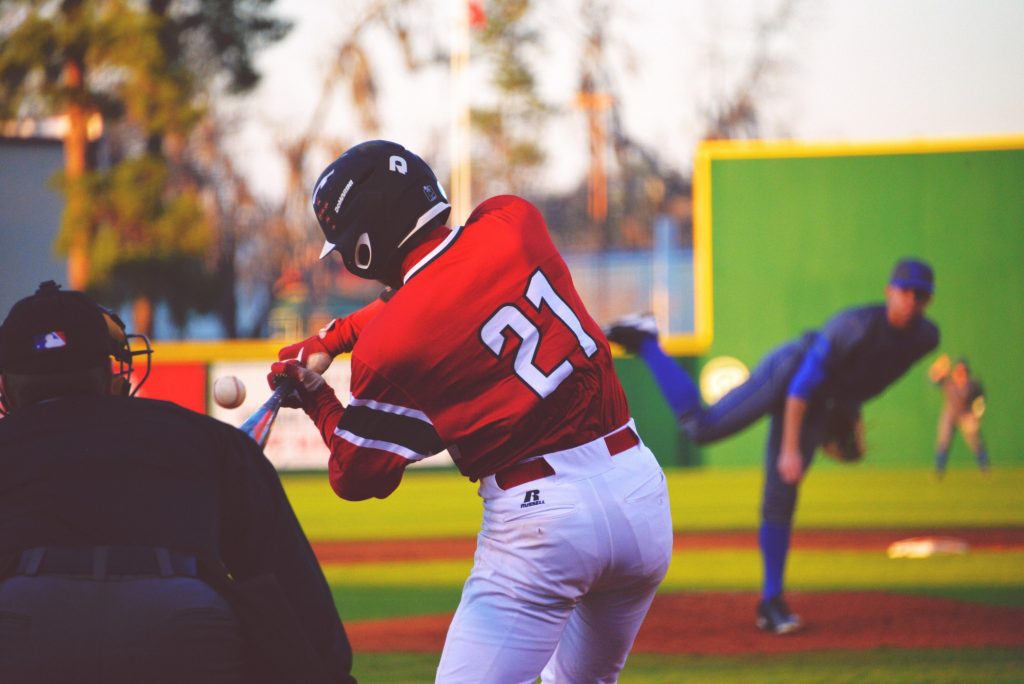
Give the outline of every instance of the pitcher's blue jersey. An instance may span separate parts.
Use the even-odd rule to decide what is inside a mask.
[[[804,355],[802,363],[788,387],[789,394],[809,398],[834,398],[861,403],[876,396],[905,373],[915,362],[938,346],[939,329],[930,321],[921,317],[904,330],[896,329],[888,323],[885,305],[870,305],[842,311],[826,323],[819,332],[806,334],[797,347]]]

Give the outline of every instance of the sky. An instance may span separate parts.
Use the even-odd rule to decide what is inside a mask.
[[[899,140],[911,138],[962,138],[1024,134],[1024,0],[802,0],[787,30],[769,45],[779,64],[761,97],[764,137],[814,142]],[[754,26],[779,7],[779,0],[617,0],[606,25],[610,52],[610,78],[619,97],[624,128],[683,174],[688,176],[701,128],[701,111],[739,78],[753,48]],[[258,90],[237,107],[244,121],[234,140],[256,189],[271,197],[281,195],[283,168],[275,152],[276,143],[305,128],[311,119],[332,49],[365,1],[279,0],[275,12],[296,22],[290,37],[260,54],[264,78]],[[578,16],[579,0],[536,0],[538,23],[551,29],[535,57],[541,94],[559,112],[543,135],[549,161],[538,181],[550,189],[564,189],[578,184],[587,167],[587,145],[583,115],[573,107],[582,23]],[[445,68],[413,78],[404,75],[397,52],[381,40],[371,57],[386,75],[381,84],[382,137],[400,142],[422,155],[440,172],[447,167],[452,87]],[[445,45],[453,0],[433,0],[412,24],[421,40]],[[324,122],[325,133],[347,142],[359,134],[339,97]],[[490,96],[480,66],[471,73],[473,103],[487,103]]]

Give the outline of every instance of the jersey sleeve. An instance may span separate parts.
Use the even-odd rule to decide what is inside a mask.
[[[352,395],[331,433],[322,432],[330,449],[329,478],[333,489],[339,497],[355,501],[373,497],[385,498],[397,488],[408,465],[442,451],[444,447],[428,416],[416,406],[399,387],[361,361],[356,355],[352,357]]]
[[[826,376],[826,367],[832,352],[831,345],[827,337],[819,335],[815,339],[811,346],[806,353],[800,366],[791,381],[788,390],[788,396],[807,400],[822,383]]]
[[[806,354],[800,367],[794,375],[788,389],[788,395],[804,399],[808,399],[827,379],[832,369],[852,352],[864,337],[868,328],[863,315],[855,310],[847,310],[839,313],[827,322],[816,336]]]

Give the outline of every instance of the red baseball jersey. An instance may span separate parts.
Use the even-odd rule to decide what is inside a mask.
[[[608,342],[582,304],[565,263],[552,242],[540,212],[518,196],[498,196],[479,205],[464,227],[455,228],[414,263],[406,262],[405,283],[363,331],[352,353],[351,397],[332,435],[319,420],[331,448],[330,479],[337,494],[348,499],[388,496],[398,484],[407,464],[448,449],[460,471],[474,481],[530,456],[553,452],[589,442],[625,424],[630,417],[626,398],[614,370]]]

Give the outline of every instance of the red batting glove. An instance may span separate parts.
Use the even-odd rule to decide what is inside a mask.
[[[291,344],[281,348],[278,353],[278,359],[282,361],[294,359],[300,359],[304,361],[310,358],[311,354],[322,353],[334,356],[327,348],[319,334],[296,343]]]
[[[379,297],[368,305],[346,317],[333,319],[317,334],[299,342],[282,347],[278,353],[279,360],[298,359],[304,363],[315,353],[326,353],[332,358],[352,350],[362,330],[382,309],[386,300]]]
[[[296,390],[287,395],[282,402],[282,406],[290,408],[303,408],[304,400],[309,396],[324,388],[326,384],[322,376],[304,367],[294,360],[279,361],[272,364],[270,372],[267,377],[268,383],[272,389],[276,389],[283,380],[290,379],[296,386]]]
[[[333,390],[324,380],[322,376],[306,368],[295,360],[273,363],[267,381],[273,389],[283,379],[287,379],[296,384],[297,389],[282,401],[283,406],[303,409],[316,426],[326,444],[330,444],[334,429],[344,411]]]

